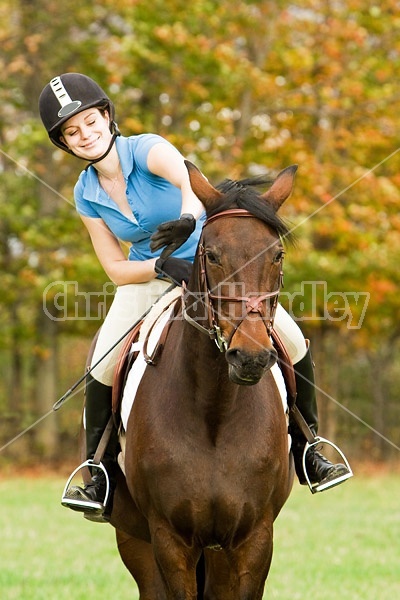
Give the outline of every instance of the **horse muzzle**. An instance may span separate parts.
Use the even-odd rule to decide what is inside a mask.
[[[277,352],[274,348],[269,349],[265,349],[260,352],[252,353],[247,352],[238,348],[227,349],[225,355],[229,368],[229,377],[232,382],[241,385],[253,385],[259,382],[262,377],[276,362],[278,357]]]

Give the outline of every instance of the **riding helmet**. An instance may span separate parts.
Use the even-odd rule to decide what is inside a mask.
[[[67,73],[53,78],[42,91],[39,98],[39,109],[41,118],[51,141],[61,149],[73,154],[69,149],[60,139],[62,125],[71,117],[91,107],[97,107],[107,109],[110,117],[110,130],[118,135],[117,125],[114,121],[115,111],[114,104],[100,86],[93,80],[87,76],[77,73]]]

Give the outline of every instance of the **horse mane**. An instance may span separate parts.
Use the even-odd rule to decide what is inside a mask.
[[[274,182],[270,178],[263,176],[257,176],[236,181],[228,179],[224,180],[216,186],[216,189],[221,192],[223,196],[218,204],[209,211],[207,211],[207,218],[231,208],[241,208],[247,210],[256,217],[263,221],[280,236],[282,240],[292,245],[295,245],[295,237],[290,228],[278,215],[269,203],[261,198],[261,194],[256,188],[260,186],[270,185]]]

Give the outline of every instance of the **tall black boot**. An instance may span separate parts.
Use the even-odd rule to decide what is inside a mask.
[[[113,428],[101,462],[107,472],[109,483],[109,492],[107,505],[105,505],[107,487],[105,474],[102,469],[95,466],[90,467],[92,478],[90,482],[82,487],[78,486],[71,486],[66,492],[62,501],[63,505],[78,511],[85,513],[85,517],[91,520],[99,522],[108,522],[112,507],[112,496],[115,486],[117,447],[118,449],[118,432]],[[85,410],[86,432],[86,447],[87,459],[93,459],[101,438],[110,418],[112,410],[112,387],[104,385],[95,379],[89,374],[86,380],[86,397]]]
[[[296,405],[315,437],[318,431],[318,413],[314,381],[314,369],[310,350],[309,348],[303,359],[294,365],[297,391]],[[333,464],[312,446],[306,453],[305,462],[305,468],[312,487],[319,491],[337,485],[352,475],[349,469],[343,464]],[[303,467],[303,452],[307,439],[291,415],[290,422],[290,432],[292,439],[292,450],[295,468],[300,484],[305,485],[307,482]]]

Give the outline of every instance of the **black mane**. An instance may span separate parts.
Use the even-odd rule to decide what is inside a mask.
[[[215,187],[224,195],[220,203],[209,212],[207,212],[207,218],[211,216],[232,208],[239,208],[247,210],[256,217],[263,221],[285,241],[292,244],[295,242],[294,236],[291,232],[289,227],[277,214],[270,204],[264,200],[260,198],[260,194],[255,187],[259,186],[271,185],[274,181],[270,179],[262,176],[235,181],[226,179]]]

